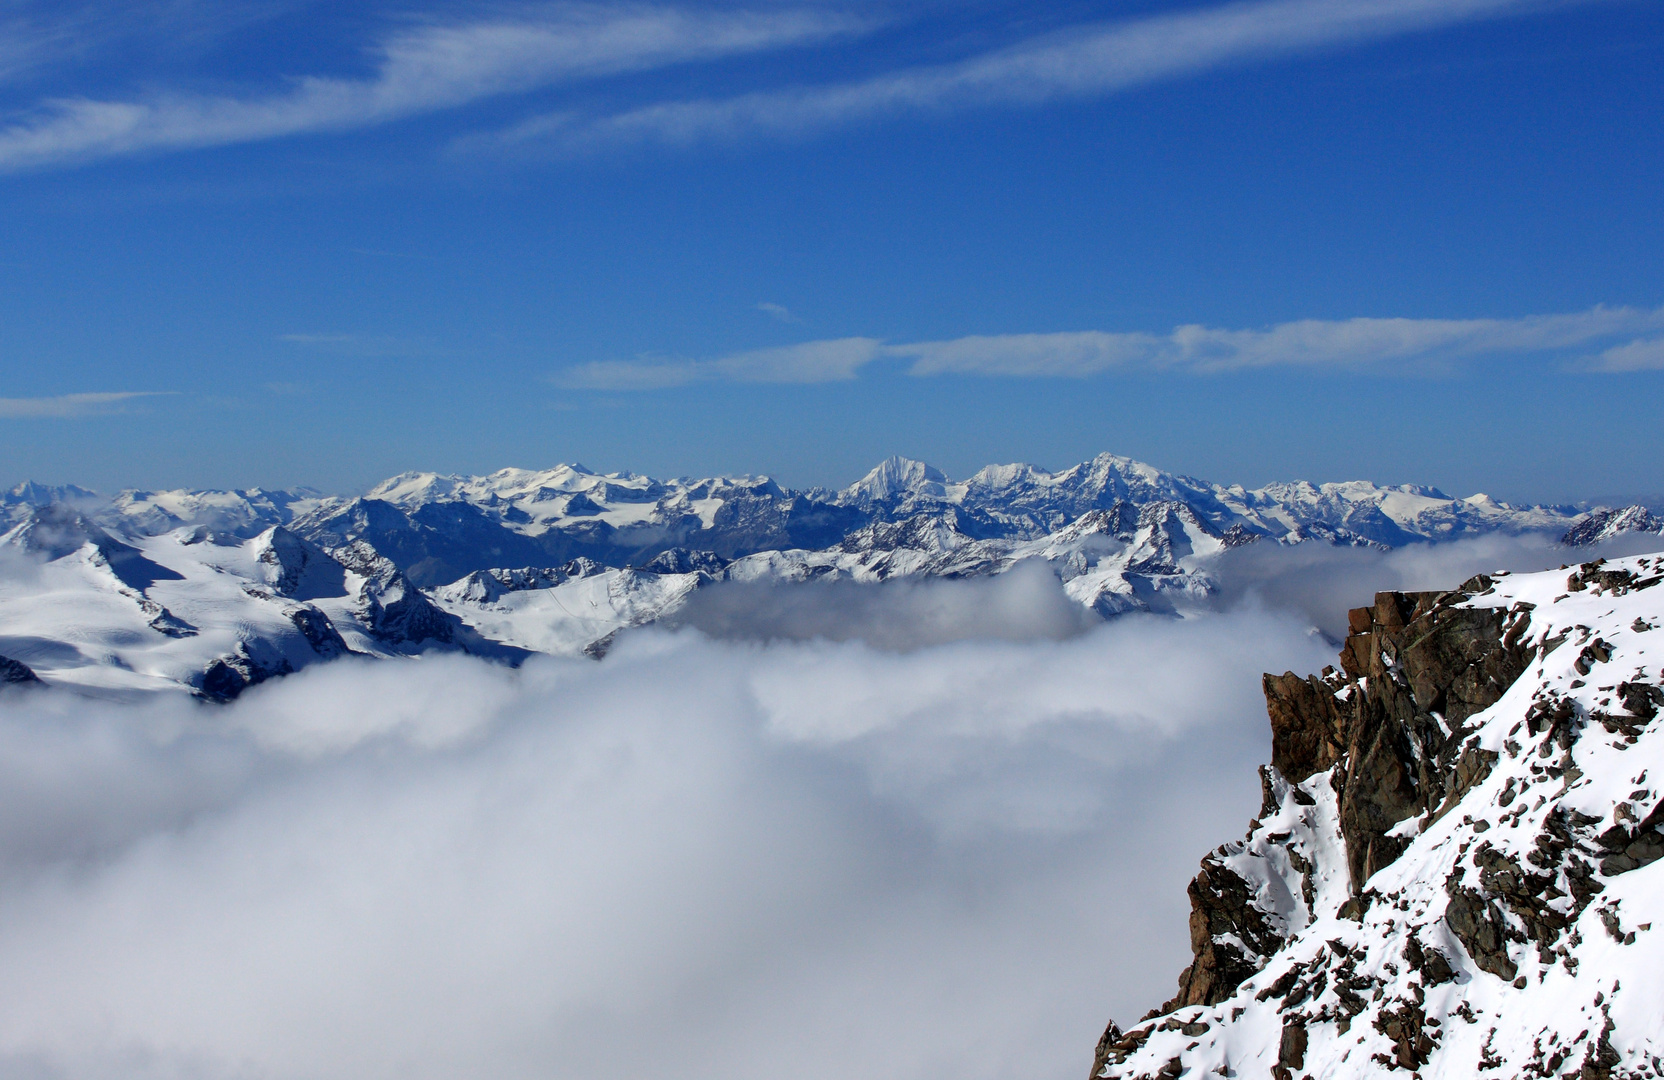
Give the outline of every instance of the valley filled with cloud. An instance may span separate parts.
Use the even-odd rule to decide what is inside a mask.
[[[603,661],[533,657],[517,669],[453,653],[380,661],[345,658],[254,687],[226,706],[161,694],[119,703],[52,689],[7,690],[0,724],[0,968],[0,1074],[24,1077],[631,1077],[662,1070],[693,1077],[1075,1077],[1106,1018],[1132,1019],[1170,994],[1189,947],[1184,889],[1198,858],[1254,813],[1269,742],[1260,672],[1313,671],[1334,660],[1334,642],[1304,611],[1342,615],[1373,587],[1447,583],[1478,568],[1554,558],[1542,542],[1485,539],[1395,552],[1303,546],[1242,550],[1212,606],[1185,616],[1090,617],[1038,563],[988,580],[711,586],[670,625],[624,633]]]

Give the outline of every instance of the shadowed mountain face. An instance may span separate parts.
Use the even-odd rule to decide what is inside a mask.
[[[698,515],[667,507],[642,520],[618,525],[602,517],[602,507],[583,495],[576,515],[567,513],[557,525],[537,531],[526,531],[511,509],[496,514],[465,501],[423,502],[407,508],[376,499],[357,499],[338,507],[329,507],[291,522],[293,531],[329,548],[365,541],[401,568],[420,588],[448,584],[476,571],[517,566],[559,566],[582,557],[610,566],[644,565],[663,553],[678,549],[711,552],[727,560],[767,550],[826,547],[836,543],[866,520],[860,512],[798,496],[739,494],[719,503],[708,526]]]
[[[18,661],[0,655],[0,684],[12,684],[16,685],[39,684],[40,680],[29,667]]]
[[[1653,534],[1664,535],[1664,520],[1653,514],[1647,507],[1638,504],[1616,509],[1597,509],[1581,519],[1561,537],[1562,543],[1572,546],[1587,546],[1628,534]]]
[[[470,504],[455,502],[425,504],[410,512],[380,500],[363,498],[316,512],[291,523],[294,532],[328,548],[339,548],[362,540],[403,570],[418,587],[449,583],[473,571],[495,567],[541,565],[565,561],[549,548],[568,546],[569,537],[556,537],[553,545],[515,532]]]
[[[143,592],[158,581],[181,579],[181,575],[148,559],[135,548],[116,539],[81,513],[67,504],[53,503],[32,510],[24,520],[9,536],[25,551],[51,560],[61,558],[76,552],[90,544],[112,573],[127,587]]]

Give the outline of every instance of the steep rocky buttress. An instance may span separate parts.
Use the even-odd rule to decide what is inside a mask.
[[[1664,587],[1664,557],[1642,557],[1527,575],[1478,576],[1451,592],[1379,593],[1373,605],[1353,611],[1338,670],[1263,679],[1273,738],[1272,763],[1262,768],[1263,806],[1244,839],[1209,852],[1190,887],[1192,964],[1180,975],[1177,995],[1127,1031],[1108,1025],[1090,1073],[1096,1077],[1352,1077],[1399,1071],[1423,1077],[1553,1077],[1605,1080],[1664,1076],[1664,920],[1664,863],[1664,722]]]

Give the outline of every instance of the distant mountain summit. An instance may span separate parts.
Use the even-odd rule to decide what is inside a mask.
[[[940,470],[923,462],[898,456],[892,456],[876,466],[858,481],[838,493],[836,501],[843,505],[870,506],[891,502],[909,495],[945,499],[948,480]]]
[[[1627,534],[1664,534],[1664,521],[1643,505],[1632,505],[1618,509],[1597,509],[1580,520],[1561,537],[1562,542],[1568,545],[1579,546],[1603,542]]]
[[[99,498],[96,492],[71,485],[49,486],[26,480],[0,495],[0,521],[8,520],[15,522],[26,516],[31,509],[57,504],[76,505],[97,502]]]

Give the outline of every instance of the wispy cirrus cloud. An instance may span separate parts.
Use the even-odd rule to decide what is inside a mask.
[[[46,101],[30,114],[0,130],[0,170],[11,171],[149,152],[237,144],[308,133],[357,129],[561,83],[795,45],[855,32],[867,23],[846,14],[809,8],[701,10],[631,4],[560,4],[509,17],[463,23],[423,25],[396,33],[372,48],[374,72],[363,79],[313,75],[296,78],[283,91],[243,97],[164,93],[130,101],[67,97]]]
[[[169,396],[175,392],[161,391],[141,392],[114,392],[70,394],[52,397],[17,398],[0,398],[0,419],[28,418],[68,418],[106,414],[118,411],[129,401],[146,397]]]
[[[370,71],[361,75],[310,73],[293,78],[280,88],[234,96],[165,89],[129,97],[62,95],[42,101],[0,129],[0,172],[68,165],[122,156],[247,143],[313,133],[357,130],[505,96],[598,78],[849,38],[881,26],[882,18],[819,6],[732,8],[589,2],[502,9],[473,21],[426,21],[394,32],[367,48]],[[758,134],[792,135],[899,114],[994,106],[1017,107],[1094,97],[1213,70],[1593,0],[1238,0],[1232,3],[1134,19],[1083,24],[952,62],[902,68],[851,81],[763,88],[723,97],[664,99],[626,107],[564,104],[506,128],[460,137],[453,147],[464,150],[544,147],[567,151],[624,143],[684,144]],[[11,34],[0,21],[0,75],[96,35],[95,24],[72,35],[37,19]]]
[[[844,83],[768,90],[729,97],[659,102],[589,119],[567,112],[532,118],[493,137],[500,146],[543,143],[570,149],[608,144],[652,142],[677,145],[763,134],[792,135],[880,116],[981,106],[1033,106],[1056,100],[1097,97],[1218,68],[1367,42],[1467,22],[1525,14],[1549,8],[1548,0],[1251,0],[1173,14],[1081,26],[952,63],[911,68]],[[462,144],[477,146],[486,141],[473,136]]]
[[[1606,349],[1592,359],[1590,366],[1597,370],[1609,372],[1620,372],[1664,369],[1664,337],[1649,339],[1639,339]]]
[[[25,77],[41,68],[118,35],[107,12],[95,13],[81,4],[35,5],[13,1],[0,6],[0,85]]]
[[[1170,371],[1200,374],[1275,368],[1383,373],[1432,373],[1486,356],[1563,356],[1585,369],[1614,372],[1664,368],[1664,311],[1602,306],[1581,312],[1502,319],[1357,318],[1345,320],[1300,320],[1258,329],[1222,329],[1186,324],[1167,333],[1095,331],[969,336],[949,340],[891,344],[870,338],[847,338],[737,354],[712,360],[610,361],[571,368],[558,380],[568,386],[613,389],[647,389],[711,381],[810,383],[849,380],[874,361],[899,361],[911,376],[960,375],[1041,378],[1083,378],[1113,372]]]
[[[783,305],[777,303],[764,301],[756,304],[754,309],[780,322],[791,324],[800,324],[803,320]]]
[[[1553,353],[1592,347],[1625,336],[1635,343],[1664,332],[1664,310],[1598,307],[1584,312],[1505,319],[1464,319],[1357,318],[1345,320],[1299,320],[1261,329],[1219,329],[1196,325],[1180,326],[1167,334],[1090,332],[981,336],[887,347],[888,355],[911,358],[913,375],[963,374],[1054,377],[1081,377],[1122,369],[1160,369],[1204,372],[1276,367],[1377,370],[1389,364],[1398,370],[1433,370],[1485,355]]]
[[[846,381],[855,378],[861,369],[884,354],[883,344],[875,338],[854,337],[742,352],[710,360],[652,359],[595,362],[572,367],[556,375],[558,385],[579,389],[648,390],[706,382],[795,383],[802,384]]]

